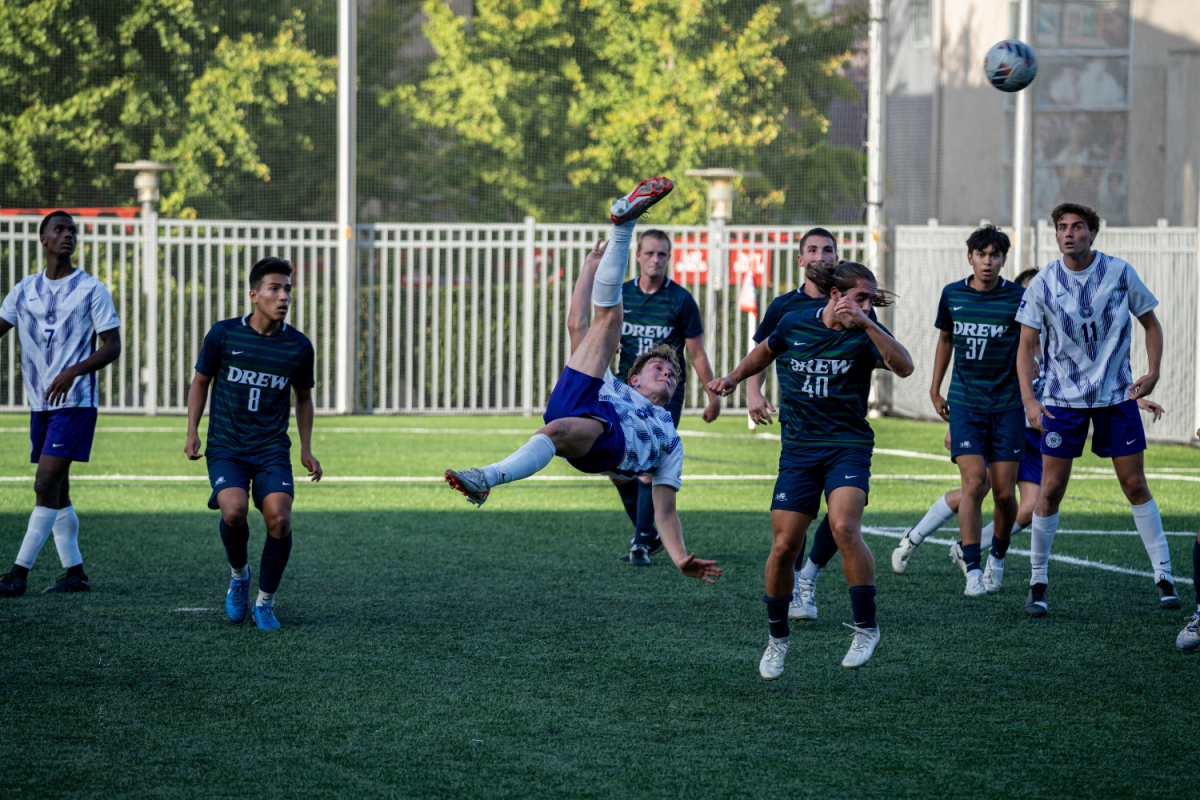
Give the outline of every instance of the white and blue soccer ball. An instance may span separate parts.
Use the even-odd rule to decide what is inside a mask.
[[[1037,61],[1036,54],[1027,44],[1015,39],[1006,39],[994,45],[987,53],[984,65],[986,77],[993,86],[1005,92],[1015,92],[1023,90],[1032,83],[1037,73]]]

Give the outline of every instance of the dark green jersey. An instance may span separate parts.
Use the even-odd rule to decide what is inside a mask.
[[[290,325],[269,336],[258,333],[248,323],[248,316],[218,322],[208,331],[196,368],[196,372],[213,377],[207,448],[208,452],[247,454],[290,447],[288,432],[291,390],[293,386],[303,389],[314,387],[314,350],[309,339]]]
[[[781,319],[791,312],[811,308],[824,308],[829,300],[825,297],[811,297],[798,288],[778,296],[771,302],[752,338],[755,343],[760,344],[772,335]],[[776,359],[776,368],[778,379],[782,382],[784,373],[789,369],[788,358],[786,353]],[[877,319],[873,307],[868,316],[873,320]]]
[[[691,294],[683,287],[668,278],[660,289],[652,294],[647,294],[639,288],[637,277],[622,285],[623,322],[619,360],[616,378],[627,383],[628,372],[637,356],[663,341],[674,348],[681,365],[685,362],[684,348],[686,339],[702,335],[703,329],[697,304]],[[686,382],[687,369],[679,377],[677,395]]]
[[[771,350],[788,358],[788,370],[780,375],[782,441],[786,445],[833,447],[873,447],[873,432],[866,418],[872,372],[881,357],[867,333],[860,329],[834,330],[826,326],[821,317],[824,305],[792,312],[782,317],[768,341]]]
[[[980,292],[970,287],[968,279],[948,284],[942,292],[935,324],[939,330],[953,332],[954,366],[947,400],[950,405],[982,411],[1003,411],[1022,407],[1016,364],[1020,335],[1020,326],[1014,319],[1026,290],[1015,283],[1002,279],[996,288],[988,292]]]

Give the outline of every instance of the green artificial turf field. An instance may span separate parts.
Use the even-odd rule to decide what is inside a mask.
[[[785,675],[765,683],[756,670],[767,637],[761,569],[770,544],[769,500],[779,441],[745,436],[745,417],[730,415],[710,426],[686,417],[685,437],[685,486],[678,499],[689,549],[720,561],[725,576],[714,586],[679,576],[663,553],[649,569],[618,562],[631,532],[614,489],[598,480],[531,481],[498,489],[480,510],[439,482],[363,480],[438,477],[445,468],[491,463],[519,445],[540,422],[529,418],[318,418],[314,447],[328,480],[313,488],[298,479],[294,552],[276,603],[282,631],[264,632],[224,621],[223,602],[228,573],[201,463],[183,459],[183,418],[103,416],[90,463],[76,465],[71,492],[81,520],[80,542],[94,590],[89,594],[42,596],[61,569],[49,543],[31,573],[31,594],[0,602],[0,682],[5,692],[0,764],[5,797],[522,797],[526,796],[955,797],[1186,797],[1195,789],[1194,686],[1200,661],[1177,654],[1173,638],[1192,613],[1191,550],[1200,511],[1195,482],[1151,478],[1170,542],[1184,610],[1160,612],[1150,577],[1052,561],[1049,616],[1037,621],[1022,613],[1030,562],[1011,554],[1001,594],[965,599],[962,578],[941,544],[926,542],[903,578],[891,573],[889,557],[900,529],[914,523],[957,476],[949,461],[876,453],[866,540],[875,553],[882,643],[868,666],[851,672],[838,664],[851,639],[849,602],[837,557],[818,582],[819,621],[794,624]],[[1116,481],[1089,455],[1064,504],[1054,554],[1143,573],[1149,564]],[[25,479],[0,481],[0,559],[12,563],[32,504],[26,416],[0,415],[0,476]],[[897,420],[875,420],[879,448],[937,455],[944,427]],[[1175,476],[1200,476],[1200,451],[1154,445],[1146,463]],[[264,527],[252,516],[251,563],[256,572]],[[545,476],[578,476],[560,461]]]

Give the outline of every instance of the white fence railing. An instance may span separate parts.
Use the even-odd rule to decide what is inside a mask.
[[[121,359],[100,374],[101,408],[115,412],[183,413],[193,365],[207,330],[216,320],[248,312],[246,279],[251,265],[266,254],[287,258],[295,265],[292,323],[311,337],[316,349],[316,406],[327,414],[344,404],[365,412],[434,414],[533,413],[542,410],[570,351],[565,321],[571,290],[585,254],[608,228],[601,225],[501,224],[359,225],[350,282],[355,300],[349,304],[355,359],[343,386],[338,384],[338,228],[330,223],[162,220],[145,227],[141,220],[81,219],[76,264],[107,283],[121,317],[126,345]],[[674,277],[694,293],[704,321],[706,350],[716,372],[724,375],[750,348],[754,319],[738,309],[738,289],[747,270],[754,276],[760,314],[776,295],[803,281],[795,257],[804,227],[658,226],[674,239]],[[0,295],[28,274],[43,269],[37,217],[0,216]],[[26,408],[15,335],[0,345],[0,411]],[[865,259],[865,227],[827,226],[838,238],[844,259]],[[687,408],[702,408],[705,398],[693,371],[689,384]],[[731,408],[745,405],[741,392],[726,401]],[[347,393],[352,402],[339,405],[339,392]]]
[[[1155,311],[1164,329],[1165,341],[1161,380],[1151,397],[1168,411],[1161,422],[1151,425],[1146,416],[1148,437],[1156,441],[1191,443],[1200,420],[1197,409],[1200,393],[1197,371],[1197,334],[1199,287],[1196,228],[1153,227],[1149,228],[1103,228],[1095,243],[1097,250],[1128,260],[1161,303]],[[928,395],[938,332],[933,325],[942,288],[949,282],[969,276],[965,242],[974,227],[899,226],[894,230],[893,286],[899,297],[891,316],[897,338],[907,346],[914,358],[916,370],[907,380],[890,380],[889,407],[893,413],[924,419],[937,419]],[[1043,266],[1059,256],[1053,228],[1043,221],[1038,225],[1035,241],[1037,266]],[[1134,375],[1143,375],[1147,363],[1142,328],[1135,323],[1132,357]],[[1004,273],[1013,278],[1011,268]]]

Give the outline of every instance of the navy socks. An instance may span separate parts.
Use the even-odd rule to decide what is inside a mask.
[[[1001,540],[998,536],[993,536],[992,544],[990,550],[991,555],[998,560],[1004,559],[1012,539]]]
[[[790,629],[788,619],[788,608],[792,598],[792,594],[780,597],[763,596],[767,607],[770,636],[774,638],[784,638],[790,636]]]
[[[276,593],[290,555],[292,544],[292,536],[290,532],[286,537],[279,539],[267,536],[263,551],[259,577],[259,590],[271,594]]]
[[[850,587],[849,591],[855,623],[858,628],[877,628],[875,602],[876,588],[872,585]]]
[[[225,547],[230,566],[234,569],[240,569],[246,566],[248,559],[247,546],[249,535],[249,529],[247,523],[232,527],[227,525],[222,518],[219,524],[219,528],[222,541]]]
[[[825,567],[836,553],[838,548],[833,536],[827,515],[822,520],[816,531],[808,558],[819,567]],[[802,568],[803,562],[798,562]]]
[[[616,485],[616,486],[625,510],[636,531],[638,520],[638,505],[640,481],[632,480]]]
[[[970,545],[966,544],[961,544],[963,562],[964,560],[968,572],[975,570],[980,570],[981,552],[981,547],[979,543]]]
[[[657,535],[653,497],[653,485],[637,481],[638,491],[636,529],[640,532],[651,532],[651,538]]]

